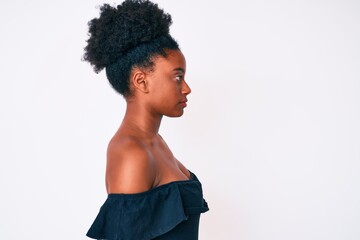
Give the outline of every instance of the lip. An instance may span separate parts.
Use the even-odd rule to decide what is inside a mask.
[[[187,101],[189,100],[185,99],[181,101],[180,100],[180,104],[184,107],[188,106],[187,105]]]

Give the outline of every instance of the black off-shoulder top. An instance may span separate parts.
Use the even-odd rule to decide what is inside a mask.
[[[109,194],[92,225],[86,235],[91,238],[105,240],[198,240],[198,234],[200,214],[209,210],[207,203],[203,198],[202,187],[200,182],[194,173],[190,171],[190,179],[171,182],[141,193],[131,194]]]

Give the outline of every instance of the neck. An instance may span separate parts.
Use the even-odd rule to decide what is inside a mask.
[[[127,101],[127,106],[125,115],[121,126],[127,128],[132,131],[136,132],[146,137],[151,138],[157,136],[160,126],[162,118],[162,115],[157,114],[153,114],[143,105],[136,102],[131,101]]]

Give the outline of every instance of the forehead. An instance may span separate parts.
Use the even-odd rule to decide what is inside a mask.
[[[183,69],[185,72],[186,68],[186,61],[184,56],[181,51],[177,50],[168,50],[166,51],[167,55],[166,57],[161,56],[155,59],[155,71],[158,70],[165,70],[169,71],[177,69]]]

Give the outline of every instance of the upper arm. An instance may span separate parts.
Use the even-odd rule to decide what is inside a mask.
[[[146,191],[152,188],[155,178],[155,170],[153,160],[151,155],[145,146],[138,141],[131,139],[127,139],[114,143],[109,143],[107,154],[106,179],[107,191],[109,193],[138,193]]]

